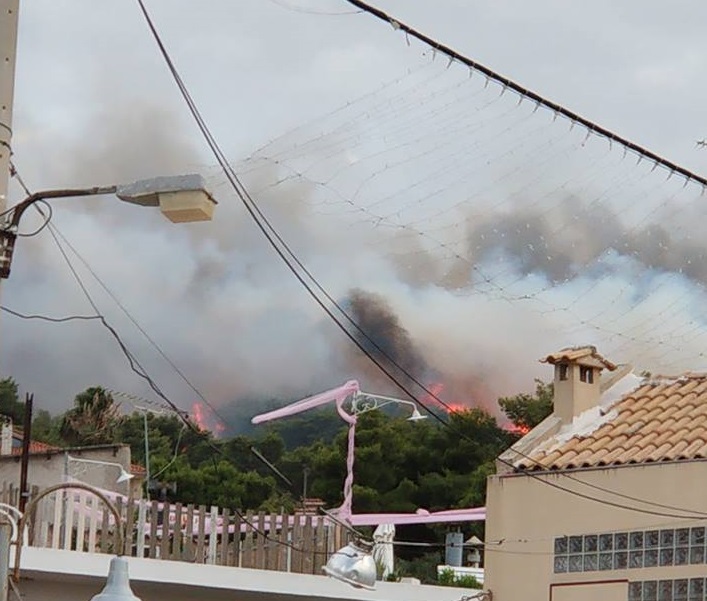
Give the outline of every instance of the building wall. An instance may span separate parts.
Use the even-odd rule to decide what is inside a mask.
[[[28,481],[31,486],[35,485],[43,488],[66,481],[65,475],[103,489],[127,495],[135,479],[119,484],[115,483],[120,474],[119,467],[89,464],[76,461],[66,461],[65,453],[30,454],[28,470]],[[88,448],[68,450],[68,455],[72,457],[117,463],[130,473],[130,448],[126,445],[116,445],[109,447]],[[19,488],[20,476],[20,456],[0,456],[0,482],[12,483]]]
[[[698,579],[707,577],[707,548],[700,554],[700,534],[707,525],[707,460],[626,466],[609,469],[581,470],[566,473],[582,481],[633,497],[637,500],[619,497],[581,484],[557,473],[533,477],[525,475],[493,476],[488,480],[485,565],[486,587],[492,591],[494,601],[516,601],[520,599],[578,601],[591,598],[641,601],[675,597],[650,597],[653,585],[683,587],[685,579],[695,579],[692,586],[699,587]],[[696,536],[693,546],[673,543],[672,565],[653,567],[628,567],[629,549],[624,559],[622,549],[603,552],[603,567],[607,566],[609,553],[612,557],[611,569],[590,569],[584,572],[584,555],[589,568],[593,567],[600,553],[593,551],[593,535],[613,534],[611,545],[624,546],[623,532],[638,545],[640,532],[653,534],[656,530],[666,532],[666,544],[656,549],[637,546],[631,558],[636,561],[655,557],[654,550],[668,562],[668,537],[673,529],[672,537]],[[589,551],[573,554],[572,572],[556,573],[555,548],[557,538],[590,534],[589,538],[573,538],[574,550],[580,544],[588,546]],[[579,497],[551,485],[609,502],[669,515],[642,513]],[[689,511],[693,519],[680,518],[685,512],[639,503],[638,498]],[[639,582],[646,583],[647,596],[636,596]],[[687,558],[687,565],[673,565],[683,561],[686,552],[695,556]],[[691,596],[686,599],[707,599],[707,581],[704,596]],[[564,552],[557,554],[560,568]],[[564,550],[562,541],[558,541],[558,550]],[[609,536],[602,538],[609,545]],[[621,568],[625,558],[627,567]]]
[[[374,591],[358,588],[321,575],[297,574],[282,572],[140,558],[128,558],[131,585],[135,594],[144,601],[313,601],[458,601],[462,596],[472,598],[480,591],[469,589],[386,582],[377,582]],[[107,555],[31,547],[24,547],[22,554],[19,588],[23,601],[88,601],[105,586],[111,556]]]

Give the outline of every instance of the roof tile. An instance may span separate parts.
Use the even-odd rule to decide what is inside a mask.
[[[707,458],[707,374],[687,374],[676,377],[646,380],[612,406],[612,412],[615,416],[588,434],[572,436],[569,440],[562,438],[562,431],[555,436],[556,444],[546,440],[534,450],[525,452],[531,457],[521,458],[516,463],[516,468],[545,469],[556,470],[607,465]],[[570,349],[578,355],[589,352],[584,349]],[[559,357],[549,357],[555,361]]]

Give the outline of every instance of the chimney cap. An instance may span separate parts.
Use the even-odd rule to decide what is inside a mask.
[[[584,345],[586,346],[569,347],[540,359],[540,363],[559,364],[575,364],[613,371],[618,367],[606,359],[598,353],[596,347],[591,345]]]

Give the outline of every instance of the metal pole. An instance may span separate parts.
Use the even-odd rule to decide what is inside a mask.
[[[144,442],[145,458],[146,480],[145,493],[146,491],[146,497],[149,501],[150,497],[150,471],[149,448],[148,422],[147,415],[147,411],[143,409],[144,429]]]
[[[12,527],[8,520],[5,516],[0,516],[0,601],[8,601],[10,566],[10,552],[12,533]]]
[[[33,395],[27,394],[25,402],[25,408],[23,428],[22,453],[21,460],[20,483],[20,493],[19,508],[20,512],[24,513],[25,507],[29,497],[28,478],[28,469],[32,424],[33,402]]]
[[[308,477],[310,472],[310,468],[309,467],[305,467],[303,471],[303,503],[306,503],[307,498],[308,486]]]
[[[67,493],[64,491],[61,498],[62,508],[62,517],[60,529],[60,543],[63,547],[67,534],[66,529],[66,523],[68,515],[68,502]],[[69,483],[69,465],[70,457],[67,450],[64,453],[64,466],[63,470],[64,474],[64,483]]]

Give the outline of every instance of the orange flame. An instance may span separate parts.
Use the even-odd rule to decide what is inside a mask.
[[[506,428],[507,431],[524,436],[530,431],[530,427],[526,425],[522,425],[524,426],[519,425],[509,424]]]
[[[468,406],[462,403],[456,402],[444,402],[441,398],[445,388],[444,384],[441,382],[434,382],[427,387],[431,394],[427,395],[425,402],[430,403],[445,410],[448,413],[456,413],[463,412],[468,409]]]
[[[191,417],[201,431],[211,431],[218,435],[225,431],[225,425],[220,421],[214,421],[212,425],[206,414],[205,407],[203,403],[197,401],[192,404],[191,409]]]
[[[208,430],[205,418],[203,404],[199,402],[193,402],[191,409],[192,417],[199,429],[203,431]]]

